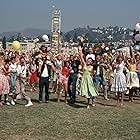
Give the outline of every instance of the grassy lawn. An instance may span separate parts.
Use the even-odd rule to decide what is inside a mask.
[[[116,101],[112,99],[109,101],[103,101],[102,97],[98,97],[97,104],[95,107],[91,107],[90,110],[86,109],[86,99],[84,98],[78,97],[78,103],[74,106],[67,105],[63,102],[57,103],[55,99],[57,97],[54,95],[50,95],[51,100],[47,105],[46,103],[40,104],[37,101],[38,97],[37,93],[32,93],[31,96],[34,100],[34,106],[27,108],[24,107],[25,101],[18,101],[18,103],[15,107],[13,106],[3,106],[0,110],[0,139],[3,140],[140,140],[140,99],[135,100],[135,102],[131,103],[125,102],[125,107],[121,108],[115,106]]]

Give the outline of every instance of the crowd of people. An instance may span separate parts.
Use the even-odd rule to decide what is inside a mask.
[[[64,51],[56,55],[52,55],[45,46],[42,45],[39,52],[31,52],[27,54],[24,53],[14,52],[1,53],[0,58],[0,107],[4,104],[9,105],[16,105],[16,101],[20,99],[25,98],[27,101],[26,107],[32,106],[33,103],[26,90],[26,86],[30,86],[30,92],[34,91],[39,93],[38,99],[39,103],[45,102],[48,103],[49,99],[50,91],[56,94],[57,101],[60,102],[60,97],[64,92],[64,99],[65,103],[76,104],[76,96],[82,96],[87,98],[87,108],[90,108],[91,105],[94,106],[96,105],[97,96],[99,96],[102,89],[104,97],[104,100],[111,100],[109,95],[114,93],[116,97],[118,106],[123,106],[123,99],[125,94],[128,94],[129,101],[133,102],[133,95],[139,95],[140,71],[140,57],[139,53],[124,54],[120,52],[115,52],[109,51],[105,53],[103,52],[98,53],[94,51],[94,47],[84,48],[81,41],[81,45],[77,48],[79,53],[68,55]],[[45,93],[45,100],[42,98]],[[93,102],[90,105],[90,99]],[[51,88],[51,90],[48,89]]]

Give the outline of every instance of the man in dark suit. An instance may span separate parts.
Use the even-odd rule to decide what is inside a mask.
[[[76,100],[76,86],[78,75],[80,62],[78,58],[75,56],[73,61],[72,59],[71,61],[71,69],[69,78],[68,83],[68,91],[70,99],[70,103],[74,104]]]
[[[49,91],[48,93],[49,85],[49,79],[51,75],[51,68],[54,72],[55,70],[55,68],[52,62],[51,61],[49,56],[47,56],[42,59],[44,60],[40,60],[39,65],[39,72],[38,70],[39,74],[39,101],[40,103],[43,102],[42,98],[43,94],[43,90],[45,86],[45,102],[47,103],[49,100]]]

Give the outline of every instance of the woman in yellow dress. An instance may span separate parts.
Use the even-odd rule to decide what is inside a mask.
[[[128,82],[129,88],[129,101],[133,102],[131,101],[133,101],[133,97],[134,93],[137,93],[137,88],[139,88],[139,81],[138,76],[136,72],[137,72],[136,66],[136,62],[134,58],[130,58],[130,63],[128,60],[127,62],[129,73],[129,78]]]

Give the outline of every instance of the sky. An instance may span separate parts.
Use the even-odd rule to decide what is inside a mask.
[[[17,31],[22,30],[28,28],[47,29],[51,29],[51,17],[53,6],[57,7],[61,10],[62,18],[62,31],[66,31],[79,27],[85,27],[88,25],[92,27],[113,26],[118,26],[125,27],[134,28],[136,23],[140,21],[140,0],[0,0],[0,33],[2,32],[13,31]]]

